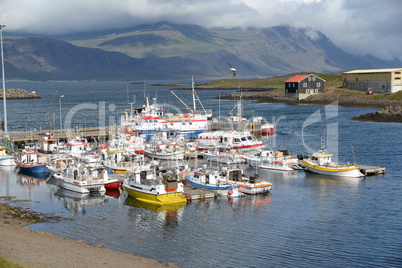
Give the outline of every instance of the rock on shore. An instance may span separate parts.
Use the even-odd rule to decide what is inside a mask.
[[[34,92],[30,92],[24,89],[6,89],[6,98],[9,99],[40,99],[40,97]],[[0,90],[0,99],[3,99],[3,92],[4,91]]]
[[[366,121],[385,122],[401,122],[402,124],[402,105],[389,105],[378,111],[375,113],[370,113],[356,117],[352,118],[352,120]]]

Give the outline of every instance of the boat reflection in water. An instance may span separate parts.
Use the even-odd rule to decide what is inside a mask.
[[[241,208],[257,210],[260,208],[266,209],[269,204],[271,200],[271,193],[264,193],[266,194],[258,195],[248,195],[247,197],[243,198],[228,198],[228,202],[232,205],[231,206],[237,208],[235,209]]]
[[[322,184],[341,183],[346,183],[350,185],[357,185],[366,178],[362,177],[357,177],[359,178],[353,177],[345,177],[341,176],[329,175],[317,174],[309,172],[307,173],[306,171],[305,175],[305,179],[307,179],[313,181],[318,184]]]
[[[106,189],[105,195],[112,197],[118,198],[121,194],[122,193],[121,189]]]
[[[138,220],[146,222],[151,222],[154,220],[161,222],[166,227],[174,227],[178,226],[182,216],[183,208],[186,204],[185,203],[169,204],[154,204],[138,200],[128,195],[126,199],[123,204],[134,208],[147,209],[149,213],[138,213],[131,211],[129,216],[133,218],[133,220],[138,221]],[[142,219],[138,219],[142,214],[145,217]],[[152,221],[149,220],[152,219]]]
[[[17,174],[17,183],[23,186],[29,188],[33,188],[31,187],[36,186],[40,187],[46,185],[46,180],[50,174],[46,173],[37,173],[27,172],[23,170],[19,170]]]
[[[107,200],[104,193],[98,193],[94,195],[92,194],[83,194],[76,192],[67,190],[62,188],[58,188],[54,195],[58,197],[63,204],[65,208],[69,210],[72,215],[82,214],[86,213],[85,207],[89,205],[99,204],[103,203]]]

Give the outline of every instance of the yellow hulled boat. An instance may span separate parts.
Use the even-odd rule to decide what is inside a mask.
[[[153,169],[140,170],[142,169],[136,169],[134,170],[127,170],[127,176],[123,183],[123,187],[131,197],[143,202],[154,204],[183,204],[187,203],[187,199],[183,195],[183,184],[178,180],[177,175],[170,171],[163,174],[155,172]]]
[[[354,177],[356,178],[360,177],[364,177],[364,174],[362,174],[359,167],[353,164],[345,163],[338,163],[332,162],[332,154],[328,154],[325,149],[323,149],[311,155],[311,159],[303,159],[302,162],[306,170],[315,173],[325,175],[347,177]]]

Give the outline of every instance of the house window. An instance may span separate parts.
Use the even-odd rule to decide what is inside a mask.
[[[395,74],[401,74],[401,72],[395,72]]]
[[[395,77],[395,80],[400,80],[402,78],[400,77]]]
[[[315,93],[318,93],[318,89],[315,89]]]
[[[317,82],[316,86],[317,84],[317,87],[319,87],[321,86],[320,82]]]
[[[304,91],[308,94],[309,93],[309,89],[307,89]]]
[[[303,87],[307,87],[307,83],[303,83]]]
[[[311,77],[308,77],[308,81],[311,81]]]
[[[312,77],[312,81],[315,81],[316,79],[316,77]]]

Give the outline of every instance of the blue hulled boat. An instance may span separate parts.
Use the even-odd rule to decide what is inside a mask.
[[[46,162],[47,158],[46,156],[39,155],[37,151],[30,147],[19,152],[18,156],[16,160],[16,163],[20,169],[21,170],[25,172],[43,173],[47,173],[49,172],[47,168],[46,169],[47,161]]]

